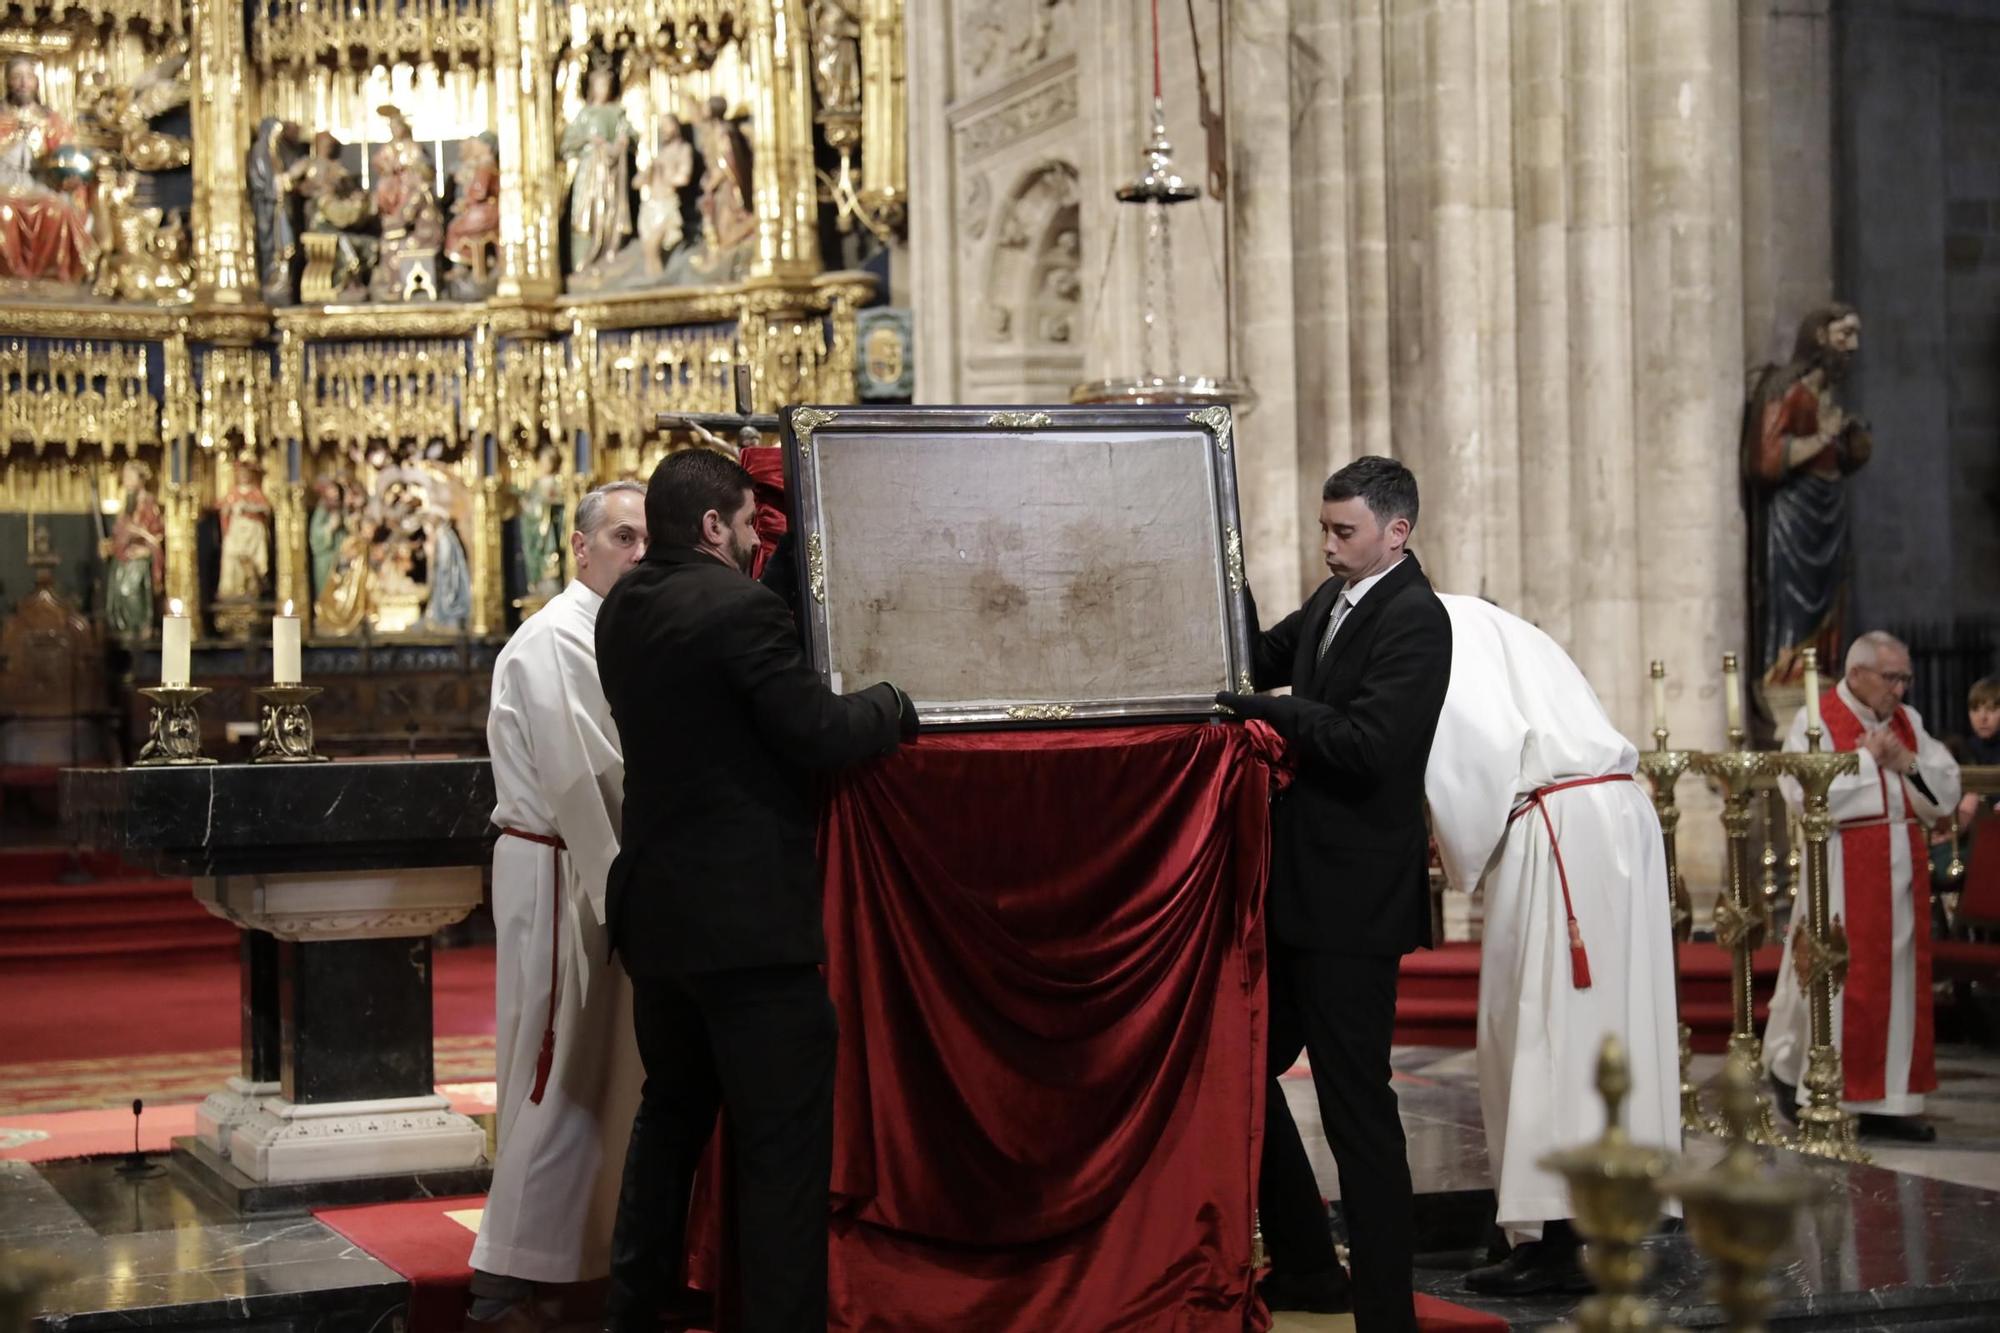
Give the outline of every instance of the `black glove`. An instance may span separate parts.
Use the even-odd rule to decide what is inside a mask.
[[[1246,720],[1256,719],[1267,722],[1289,739],[1293,736],[1299,719],[1303,711],[1303,702],[1296,697],[1256,694],[1240,694],[1226,691],[1215,694],[1215,702],[1228,708]]]
[[[891,684],[890,686],[896,697],[899,709],[899,730],[901,739],[905,742],[914,741],[919,736],[919,718],[915,703],[901,688]]]

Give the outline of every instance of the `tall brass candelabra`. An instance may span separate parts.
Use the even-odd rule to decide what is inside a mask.
[[[1699,1099],[1699,1090],[1691,1077],[1692,1035],[1682,1005],[1678,946],[1691,938],[1693,915],[1691,900],[1677,864],[1677,829],[1680,817],[1675,795],[1676,784],[1695,758],[1694,752],[1668,749],[1668,730],[1662,725],[1654,729],[1655,748],[1639,755],[1639,768],[1648,778],[1663,834],[1674,947],[1672,964],[1678,1025],[1681,1117],[1683,1131],[1701,1132],[1706,1126]],[[1664,664],[1656,660],[1652,665],[1654,677],[1664,677]]]
[[[1833,1029],[1833,1003],[1848,970],[1849,947],[1842,922],[1830,912],[1828,842],[1834,824],[1827,801],[1831,784],[1837,777],[1858,771],[1857,753],[1823,751],[1816,709],[1809,713],[1806,752],[1785,752],[1775,756],[1782,772],[1798,781],[1803,792],[1801,825],[1805,848],[1803,867],[1807,919],[1795,922],[1792,938],[1794,963],[1803,971],[1808,1003],[1810,1041],[1796,1136],[1790,1146],[1806,1154],[1848,1162],[1865,1162],[1870,1159],[1856,1144],[1856,1121],[1840,1104],[1845,1079]],[[1816,654],[1808,649],[1805,655],[1809,682],[1816,678]]]
[[[1694,770],[1717,781],[1724,793],[1723,821],[1728,847],[1728,890],[1716,900],[1713,919],[1717,941],[1732,952],[1732,1031],[1728,1046],[1731,1058],[1739,1058],[1761,1077],[1764,1067],[1763,1047],[1754,1025],[1752,956],[1767,938],[1771,919],[1761,883],[1753,883],[1750,870],[1749,836],[1753,780],[1772,771],[1773,754],[1748,750],[1740,726],[1728,730],[1728,750],[1694,756]],[[1775,1122],[1770,1103],[1760,1096],[1744,1133],[1751,1144],[1779,1146],[1785,1141]],[[1707,1126],[1721,1134],[1725,1125],[1718,1119]]]

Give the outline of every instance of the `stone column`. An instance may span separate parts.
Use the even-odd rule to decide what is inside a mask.
[[[1252,417],[1238,434],[1237,467],[1247,573],[1262,610],[1274,621],[1300,603],[1304,587],[1301,530],[1316,524],[1317,495],[1301,486],[1298,317],[1292,267],[1296,247],[1290,99],[1273,95],[1273,90],[1290,86],[1291,34],[1284,0],[1242,0],[1234,8],[1228,49],[1231,135],[1234,161],[1230,206],[1234,211],[1240,342],[1242,371],[1259,398]]]
[[[912,309],[915,403],[948,403],[958,401],[958,275],[959,231],[971,221],[957,209],[958,184],[946,111],[953,97],[952,30],[953,0],[939,0],[924,12],[907,11],[904,32],[906,50],[910,197],[907,289],[898,298]]]
[[[1521,601],[1518,610],[1564,644],[1574,643],[1572,588],[1578,546],[1573,525],[1568,230],[1569,217],[1567,147],[1569,93],[1565,57],[1565,0],[1514,0],[1512,39],[1515,73],[1515,247],[1519,373]]]
[[[1566,16],[1564,56],[1570,102],[1565,154],[1569,200],[1569,340],[1572,508],[1577,550],[1571,587],[1574,621],[1567,647],[1600,695],[1615,722],[1636,735],[1640,717],[1644,657],[1640,637],[1633,387],[1628,114],[1626,6],[1598,0],[1570,0]]]
[[[1740,423],[1743,357],[1741,112],[1738,100],[1740,28],[1735,0],[1689,0],[1677,5],[1641,5],[1631,9],[1633,162],[1632,343],[1645,373],[1635,381],[1635,441],[1640,508],[1636,551],[1642,600],[1640,647],[1670,664],[1670,699],[1682,705],[1674,736],[1684,745],[1715,747],[1723,741],[1719,665],[1723,651],[1741,651],[1743,530],[1739,505],[1735,440]]]

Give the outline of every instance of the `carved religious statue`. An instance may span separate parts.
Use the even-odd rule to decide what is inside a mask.
[[[347,526],[343,487],[338,480],[323,476],[315,484],[315,505],[308,522],[308,548],[310,559],[311,592],[316,602],[323,593],[332,575]]]
[[[74,284],[94,275],[100,248],[90,233],[90,212],[83,180],[89,156],[72,147],[70,125],[41,101],[39,65],[32,57],[17,55],[6,60],[6,103],[0,107],[0,276]],[[66,170],[70,178],[60,189],[45,182],[42,175],[67,151],[73,159]]]
[[[335,637],[354,635],[360,631],[370,608],[370,544],[375,525],[367,510],[366,494],[358,485],[344,488],[339,534],[325,584],[316,594],[314,604],[314,629],[317,634]]]
[[[574,276],[590,275],[608,265],[633,230],[630,210],[628,153],[633,133],[623,107],[615,98],[615,74],[608,61],[593,62],[587,76],[587,103],[564,131],[560,147],[562,159],[573,166],[569,211],[569,272]]]
[[[661,276],[667,256],[680,247],[686,235],[686,193],[694,182],[695,154],[684,123],[672,115],[659,118],[660,139],[641,181],[642,197],[638,223],[644,274],[651,279]]]
[[[93,293],[98,296],[161,303],[189,301],[194,274],[186,228],[179,212],[139,204],[140,173],[128,167],[113,165],[105,171],[96,196],[97,221],[103,247]]]
[[[523,565],[524,585],[529,598],[545,600],[561,590],[562,484],[560,474],[560,456],[554,448],[542,450],[538,460],[538,472],[534,479],[519,489],[518,541]]]
[[[1816,646],[1821,664],[1838,663],[1850,569],[1847,477],[1867,463],[1873,446],[1867,423],[1845,411],[1837,396],[1860,344],[1861,319],[1851,307],[1836,303],[1810,313],[1799,325],[1791,362],[1763,368],[1754,378],[1745,413],[1741,449],[1749,515],[1751,636],[1756,671],[1765,688],[1793,686],[1802,678],[1802,650]]]
[[[380,253],[370,284],[370,293],[376,300],[401,300],[422,291],[436,297],[436,257],[443,240],[443,218],[437,202],[430,162],[402,112],[391,104],[377,109],[390,123],[390,139],[378,147],[370,160],[376,176],[372,199],[381,230]]]
[[[704,165],[699,206],[703,230],[701,250],[689,263],[693,274],[703,280],[725,282],[740,279],[757,226],[752,190],[752,150],[740,126],[729,118],[726,100],[713,96],[704,104],[690,102],[690,113]]]
[[[111,535],[103,544],[103,553],[109,564],[105,603],[106,624],[113,633],[130,638],[145,638],[155,633],[157,600],[164,588],[165,528],[161,509],[150,488],[151,470],[139,461],[126,462],[121,474],[122,501]]]
[[[491,261],[497,251],[499,224],[499,175],[496,155],[492,142],[484,136],[465,140],[460,148],[460,161],[452,176],[457,190],[452,206],[452,216],[444,235],[445,256],[476,288],[487,283],[492,269]]]
[[[274,508],[261,489],[262,469],[248,457],[238,464],[235,484],[218,504],[222,532],[220,572],[217,588],[218,599],[254,600],[263,594],[270,567],[270,538]]]
[[[378,240],[362,231],[370,215],[371,200],[339,156],[341,144],[331,133],[315,133],[309,154],[292,165],[286,175],[286,187],[306,203],[304,243],[309,261],[301,280],[300,298],[311,305],[363,298],[380,250]]]
[[[276,117],[265,117],[256,128],[246,164],[246,184],[252,210],[260,290],[267,305],[285,305],[293,302],[293,261],[298,248],[296,225],[287,188],[301,139],[298,126]]]
[[[430,592],[422,623],[429,630],[463,631],[469,621],[471,610],[471,575],[466,553],[448,511],[428,502],[419,513],[424,542]]]
[[[861,105],[861,65],[859,51],[860,26],[848,0],[816,0],[811,13],[815,87],[822,110],[835,113],[857,113]]]

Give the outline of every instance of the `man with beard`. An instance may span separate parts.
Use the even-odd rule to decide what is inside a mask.
[[[1764,688],[1797,686],[1802,678],[1802,650],[1816,646],[1821,662],[1835,661],[1843,639],[1843,621],[1850,570],[1846,477],[1867,463],[1872,446],[1866,423],[1845,413],[1836,395],[1859,348],[1861,320],[1853,308],[1836,302],[1809,314],[1799,325],[1792,361],[1781,367],[1767,367],[1757,376],[1746,408],[1741,448],[1749,518],[1752,657]]]
[[[887,682],[848,697],[831,692],[805,659],[785,598],[747,577],[759,545],[753,478],[733,460],[699,447],[671,455],[654,470],[645,499],[649,554],[607,597],[596,628],[602,681],[625,752],[625,808],[645,813],[633,821],[610,874],[606,927],[633,983],[635,1032],[646,1079],[627,1154],[614,1234],[609,1302],[612,1330],[656,1333],[666,1299],[678,1291],[693,1173],[722,1106],[728,1115],[744,1333],[789,1333],[825,1327],[836,1019],[819,967],[824,958],[812,777],[890,752],[917,730],[914,704]]]

